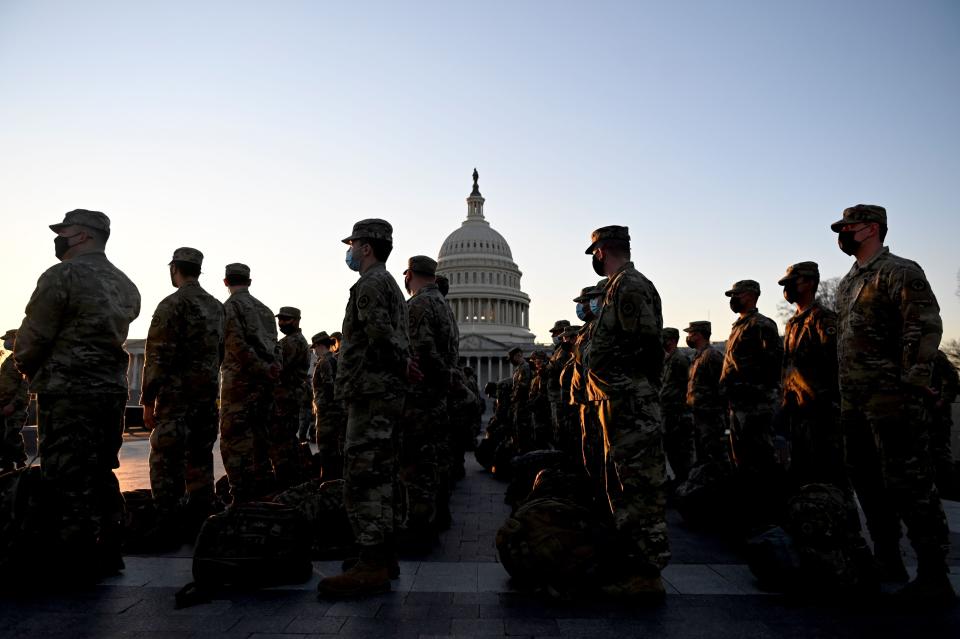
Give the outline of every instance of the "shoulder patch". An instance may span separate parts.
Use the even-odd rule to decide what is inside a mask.
[[[361,295],[357,301],[357,308],[361,310],[365,309],[369,304],[369,298],[365,295]]]
[[[825,332],[829,335],[833,335],[837,333],[837,331],[836,327],[832,326],[828,326],[825,330]]]
[[[632,300],[628,299],[622,303],[621,308],[621,312],[626,315],[630,316],[635,314],[637,310],[635,303]]]
[[[926,290],[928,285],[926,281],[918,278],[913,280],[909,285],[912,290],[917,292],[921,292]]]

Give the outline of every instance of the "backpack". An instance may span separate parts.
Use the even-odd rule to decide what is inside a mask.
[[[128,553],[149,552],[153,550],[153,542],[149,537],[155,531],[158,524],[158,514],[150,489],[137,489],[121,493],[124,501],[123,530],[123,550]]]
[[[315,559],[325,559],[344,556],[353,549],[354,537],[352,528],[346,514],[343,498],[344,480],[321,481],[317,479],[299,485],[282,492],[274,498],[275,502],[295,508],[303,517],[307,523],[311,542],[311,556]]]
[[[474,450],[474,455],[478,464],[486,470],[491,471],[495,464],[495,455],[498,441],[488,436],[483,438]]]
[[[28,467],[9,471],[0,475],[0,574],[11,575],[31,570],[35,551],[39,547],[43,545],[43,540],[49,531],[54,529],[51,523],[44,521],[46,515],[41,507],[43,501],[40,466],[29,466]]]
[[[563,469],[571,469],[573,465],[569,457],[564,452],[553,450],[536,450],[514,457],[511,461],[511,469],[512,479],[505,493],[504,502],[515,507],[528,496],[533,487],[536,476],[542,470],[550,468]]]

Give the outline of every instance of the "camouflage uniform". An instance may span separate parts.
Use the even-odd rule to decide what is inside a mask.
[[[692,412],[696,434],[698,463],[704,463],[708,461],[726,463],[730,460],[728,440],[725,434],[724,404],[719,385],[719,381],[723,365],[723,355],[708,344],[697,352],[689,368],[686,401]],[[710,330],[709,322],[692,322],[685,331],[689,332],[703,329]]]
[[[665,357],[661,379],[660,400],[664,431],[664,444],[668,461],[678,481],[684,481],[695,462],[695,451],[692,414],[686,403],[686,394],[690,364],[686,356],[677,348]]]
[[[557,448],[571,456],[575,460],[582,460],[582,441],[580,419],[580,404],[570,402],[574,375],[577,370],[577,364],[573,355],[574,339],[582,327],[576,326],[565,329],[564,336],[565,342],[560,346],[566,351],[566,356],[562,361],[557,381],[560,391],[561,402],[556,407],[557,429],[554,435],[554,441]],[[561,362],[550,363],[552,374],[552,368]],[[582,384],[580,394],[582,397]]]
[[[173,293],[161,301],[154,313],[146,340],[140,404],[154,407],[155,426],[150,435],[151,449],[149,460],[151,488],[156,505],[165,515],[174,510],[186,494],[187,502],[201,510],[212,505],[214,494],[213,446],[217,438],[219,374],[224,345],[224,313],[222,304],[203,289],[196,280],[185,282]],[[198,265],[203,256],[196,251],[198,257],[178,249],[173,260],[188,257]]]
[[[343,471],[343,451],[346,423],[346,415],[342,401],[334,399],[334,389],[338,362],[336,356],[329,351],[318,357],[314,370],[312,381],[314,412],[316,416],[316,439],[322,472],[324,480],[341,478]],[[314,344],[320,339],[329,339],[324,332],[313,336]]]
[[[952,419],[951,410],[960,389],[960,378],[956,369],[943,351],[939,351],[934,361],[931,387],[937,391],[938,397],[928,403],[928,417],[930,424],[930,447],[938,490],[948,498],[954,498],[946,494],[956,490],[956,474],[951,444]]]
[[[617,530],[632,543],[626,562],[642,571],[658,572],[669,562],[670,554],[665,517],[665,495],[666,469],[658,391],[663,360],[661,333],[663,328],[660,296],[652,283],[628,262],[610,277],[605,292],[604,303],[591,338],[587,372],[587,394],[589,400],[597,402],[608,464],[606,487]],[[605,239],[621,239],[629,242],[627,227],[606,227],[593,233],[594,244]]]
[[[0,433],[0,470],[12,468],[13,466],[25,463],[26,458],[21,430],[26,419],[26,412],[29,401],[28,385],[26,379],[17,371],[12,354],[8,354],[0,366],[0,411],[9,405],[12,410],[10,415],[0,415],[0,425],[2,429]],[[16,338],[16,330],[6,332],[4,340]]]
[[[130,323],[140,314],[140,295],[135,285],[99,251],[83,253],[52,267],[42,274],[26,308],[26,315],[18,332],[13,356],[18,369],[25,375],[37,396],[39,452],[41,459],[41,475],[48,494],[55,497],[50,509],[58,520],[57,530],[63,562],[58,568],[73,567],[79,576],[87,573],[97,561],[108,561],[113,568],[120,562],[118,534],[123,503],[113,469],[119,467],[118,455],[122,440],[124,408],[128,397],[127,374],[128,356],[123,347]],[[74,224],[109,232],[109,220],[103,213],[80,210],[68,212],[62,225],[52,225],[53,230]]]
[[[773,420],[780,397],[779,381],[783,356],[783,348],[776,324],[754,309],[735,321],[726,344],[720,386],[730,406],[730,423],[734,460],[738,467],[762,473],[770,471],[777,463],[774,442]],[[728,294],[739,292],[748,283],[760,287],[754,282],[747,280],[735,284]]]
[[[942,329],[938,303],[922,270],[915,262],[893,255],[885,246],[862,266],[856,263],[840,282],[837,294],[839,372],[841,396],[841,422],[846,442],[848,468],[876,547],[897,547],[900,535],[900,518],[905,522],[921,571],[944,571],[949,543],[945,515],[933,481],[921,393],[929,385]]]
[[[405,485],[407,510],[404,525],[408,530],[423,529],[433,524],[439,495],[450,484],[451,440],[456,436],[451,431],[447,400],[456,350],[447,305],[435,284],[425,284],[407,302],[410,351],[424,378],[411,386],[406,399],[400,430],[400,477]],[[418,256],[410,258],[408,269],[428,275],[435,274],[436,262],[428,257]],[[444,438],[447,444],[442,461],[438,459],[437,441]]]
[[[546,354],[542,351],[535,351],[531,361],[536,364],[531,368],[532,372],[528,398],[533,445],[535,449],[547,449],[551,447],[553,432],[551,406],[548,395],[549,373],[546,367]]]
[[[308,382],[310,359],[310,347],[299,329],[279,339],[282,367],[273,391],[274,408],[268,436],[268,453],[278,480],[281,484],[289,486],[297,483],[301,473],[299,445],[297,441],[303,397],[309,392]],[[300,310],[292,307],[282,307],[276,316],[300,319]]]
[[[595,493],[605,501],[606,497],[606,459],[603,434],[596,403],[588,400],[586,371],[589,366],[590,340],[596,328],[596,320],[591,318],[578,332],[574,344],[571,361],[569,402],[578,412],[578,423],[580,430],[580,448],[584,468],[591,480]],[[574,300],[582,303],[589,300],[588,294],[600,294],[599,287],[589,287],[582,290],[582,295]]]
[[[276,324],[271,310],[250,294],[248,288],[240,288],[231,294],[224,304],[225,316],[225,352],[221,372],[220,446],[225,470],[230,482],[231,492],[235,501],[250,501],[269,488],[268,483],[271,473],[267,449],[267,430],[273,411],[273,393],[276,373],[281,363]],[[241,264],[230,264],[226,269],[227,275],[244,275],[249,278],[249,268]]]
[[[550,331],[552,336],[559,339],[546,365],[547,389],[551,418],[552,436],[554,442],[558,442],[560,427],[560,413],[567,405],[562,396],[559,380],[561,372],[566,362],[570,357],[570,351],[565,350],[562,346],[563,333],[570,326],[570,322],[566,320],[557,320]]]
[[[383,263],[377,263],[368,269],[351,288],[342,328],[343,336],[335,385],[335,397],[347,403],[347,422],[345,444],[345,505],[358,544],[362,547],[381,546],[389,542],[395,527],[397,487],[396,433],[402,414],[407,387],[406,370],[409,355],[408,314],[403,294]],[[355,233],[381,233],[378,227],[387,223],[366,221],[355,225]]]
[[[513,435],[520,453],[527,452],[534,449],[532,418],[529,403],[530,387],[533,375],[529,363],[524,359],[514,369],[512,378],[513,382],[511,394],[510,408],[513,427]]]

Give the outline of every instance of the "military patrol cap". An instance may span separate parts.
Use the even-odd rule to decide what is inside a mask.
[[[817,262],[805,261],[789,266],[785,274],[777,283],[782,286],[787,282],[801,277],[819,279],[820,276]]]
[[[531,361],[539,359],[542,360],[546,360],[547,358],[546,352],[538,349],[531,352],[530,356],[527,359]]]
[[[335,341],[342,341],[342,333],[339,331],[335,331],[329,336]]]
[[[408,267],[404,272],[405,275],[409,270],[427,276],[436,276],[437,261],[425,255],[419,255],[408,258]]]
[[[679,330],[676,328],[670,327],[666,327],[662,329],[662,338],[667,339],[679,340]]]
[[[579,333],[583,326],[577,325],[571,325],[564,330],[562,337],[566,338],[568,337],[575,336]]]
[[[52,231],[57,232],[66,227],[73,225],[78,225],[100,230],[106,232],[108,236],[110,232],[110,220],[108,216],[101,212],[82,209],[77,209],[66,213],[63,222],[48,226]]]
[[[842,227],[847,224],[866,223],[877,223],[887,225],[887,220],[886,209],[878,205],[859,204],[843,210],[842,219],[831,224],[831,230],[839,233]]]
[[[177,262],[182,262],[194,264],[200,266],[202,265],[203,255],[199,250],[188,247],[180,247],[174,251],[172,258],[170,263]]]
[[[234,275],[240,276],[250,279],[250,269],[247,265],[240,263],[232,263],[225,266],[225,276],[228,277]]]
[[[329,346],[333,342],[333,338],[324,331],[322,331],[312,336],[311,340],[311,344],[314,345],[321,344]]]
[[[586,303],[590,298],[601,296],[603,293],[603,289],[598,286],[589,286],[581,289],[581,294],[572,300],[575,302],[580,303]]]
[[[567,320],[557,320],[554,325],[550,330],[550,334],[554,334],[563,332],[566,328],[570,326],[570,322]]]
[[[592,233],[590,246],[586,249],[585,253],[590,254],[603,242],[613,240],[629,243],[630,239],[628,227],[624,226],[611,225],[599,228]]]
[[[741,280],[734,283],[731,289],[725,292],[725,295],[729,297],[744,292],[753,292],[760,296],[761,291],[759,283],[753,280]]]
[[[275,317],[284,317],[296,319],[301,319],[301,312],[299,308],[294,307],[286,306],[281,307]]]
[[[686,333],[696,332],[704,334],[712,334],[712,326],[710,321],[691,321],[687,328],[683,329]]]
[[[508,357],[512,357],[515,353],[519,353],[522,354],[523,350],[519,347],[515,347],[510,349],[507,353]]]
[[[18,329],[11,329],[6,331],[2,337],[2,341],[7,341],[5,340],[17,338]]]
[[[350,236],[341,241],[348,244],[353,240],[362,239],[384,240],[392,243],[392,227],[390,223],[385,220],[376,218],[362,220],[354,224],[352,232]]]

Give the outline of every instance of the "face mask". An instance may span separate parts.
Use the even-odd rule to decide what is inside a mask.
[[[4,350],[9,351],[13,351],[14,346],[14,342],[9,340],[3,342],[3,346]]]
[[[288,324],[284,325],[279,325],[279,329],[283,334],[288,335],[295,333],[299,329],[293,325]]]
[[[862,242],[855,239],[855,237],[859,231],[841,231],[838,235],[838,245],[841,251],[848,255],[855,255],[861,246]]]
[[[345,258],[345,261],[349,269],[358,273],[360,269],[360,263],[355,257],[353,253],[353,246],[348,247]]]
[[[590,307],[590,310],[595,317],[599,317],[602,306],[601,298],[597,297],[590,299],[589,303]]]
[[[744,309],[744,303],[737,297],[731,297],[729,302],[729,306],[732,312],[739,313]]]
[[[784,299],[791,304],[795,304],[799,294],[797,287],[795,282],[789,282],[784,286],[783,295]]]
[[[62,261],[65,254],[71,247],[69,240],[80,234],[78,233],[71,236],[61,236],[59,235],[54,238],[55,252],[55,256]]]
[[[603,261],[599,260],[594,254],[592,257],[592,265],[593,269],[597,275],[602,277],[606,275],[604,268]]]
[[[405,289],[408,295],[412,295],[410,284],[411,281],[410,278],[405,278],[404,283]]]
[[[563,341],[560,346],[565,351],[572,351],[573,349],[574,344],[572,342],[568,341]]]
[[[560,344],[560,337],[556,336],[552,337],[552,342],[554,346],[556,346]]]
[[[689,336],[685,339],[687,346],[690,348],[696,348],[696,344],[694,340]]]
[[[576,315],[580,321],[587,321],[587,310],[582,303],[577,302],[576,307]]]

